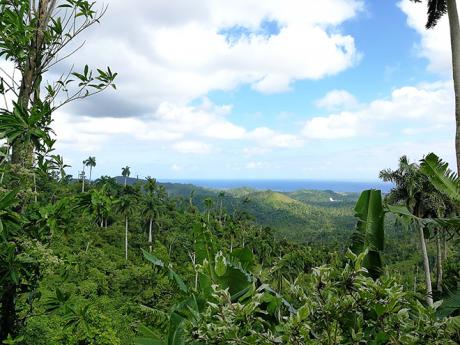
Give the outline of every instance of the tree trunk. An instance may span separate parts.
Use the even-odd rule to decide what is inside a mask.
[[[456,0],[447,0],[447,4],[449,21],[450,31],[451,45],[452,57],[453,75],[455,98],[455,107],[456,129],[456,138],[455,142],[457,163],[457,173],[460,174],[460,27],[458,13],[456,4]]]
[[[430,270],[429,262],[424,234],[423,227],[418,224],[417,224],[419,231],[420,241],[423,259],[425,277],[426,289],[426,299],[427,303],[429,306],[433,306],[432,289]]]
[[[127,176],[125,176],[124,183],[125,188],[127,185]]]
[[[152,251],[152,239],[153,241],[152,234],[153,221],[152,217],[150,217],[149,222],[149,231],[148,240],[149,244],[150,252]]]
[[[4,287],[1,298],[0,336],[0,343],[7,338],[8,334],[11,334],[13,337],[16,333],[16,311],[15,307],[16,293],[16,284],[9,284]]]
[[[125,259],[127,262],[128,258],[128,218],[126,215],[125,220]]]
[[[442,261],[445,262],[447,261],[447,250],[448,248],[447,243],[446,234],[447,233],[443,232],[442,241]]]
[[[50,0],[39,0],[38,11],[36,16],[37,22],[36,33],[31,41],[30,48],[28,52],[28,59],[23,66],[23,70],[17,102],[20,107],[24,110],[28,110],[30,100],[34,92],[37,99],[40,91],[42,71],[42,56],[44,37],[45,31],[57,1],[52,1],[50,7]],[[12,156],[12,164],[21,164],[26,167],[31,167],[33,163],[33,147],[30,143],[18,141],[13,145]]]
[[[438,231],[437,235],[436,236],[436,241],[437,255],[436,259],[437,271],[436,284],[436,288],[437,292],[442,293],[442,283],[443,277],[442,256],[441,235],[442,234]]]
[[[82,178],[82,193],[86,192],[85,191],[85,177],[83,173]]]
[[[91,183],[92,177],[92,167],[90,164],[89,182]]]

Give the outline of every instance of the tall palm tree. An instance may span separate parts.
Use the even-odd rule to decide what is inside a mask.
[[[127,183],[127,179],[130,175],[130,167],[128,166],[126,166],[122,168],[122,175],[124,178],[124,184],[126,187]]]
[[[157,217],[158,210],[158,206],[157,201],[154,195],[150,193],[145,196],[145,197],[143,205],[142,214],[142,215],[148,219],[149,225],[148,239],[149,247],[150,251],[152,251],[153,233],[153,226],[154,218]]]
[[[96,165],[96,158],[93,156],[89,156],[84,162],[84,163],[87,167],[88,165],[90,170],[89,175],[89,180],[91,183],[92,170]]]
[[[428,0],[427,4],[428,8],[428,16],[426,26],[427,30],[435,27],[440,19],[446,14],[448,15],[450,31],[451,47],[452,57],[453,77],[455,97],[456,138],[455,142],[457,163],[457,173],[460,174],[460,26],[456,0]],[[414,2],[421,2],[421,0],[410,0]]]
[[[116,203],[116,208],[119,213],[124,216],[125,222],[125,260],[129,259],[128,258],[128,236],[129,218],[132,214],[133,212],[134,200],[133,196],[128,194],[124,194]]]
[[[83,161],[83,166],[81,174],[80,172],[80,177],[82,181],[82,190],[81,190],[83,194],[85,191],[85,182],[86,178],[85,171],[85,161]]]
[[[449,202],[446,197],[436,190],[426,175],[424,175],[417,164],[409,162],[406,156],[400,158],[398,169],[393,171],[389,169],[381,171],[379,176],[383,181],[392,182],[396,185],[387,196],[387,201],[391,204],[400,202],[404,202],[408,210],[418,218],[438,217],[440,210],[446,210],[448,206]],[[431,274],[424,231],[425,227],[421,224],[416,224],[418,232],[422,254],[425,275],[426,291],[426,300],[429,305],[433,305]]]
[[[225,193],[224,191],[220,191],[218,195],[220,201],[219,210],[219,220],[221,225],[222,225],[223,217],[223,201],[225,197]]]

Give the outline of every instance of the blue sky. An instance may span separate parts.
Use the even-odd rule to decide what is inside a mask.
[[[175,0],[166,3],[135,0],[130,8],[122,0],[112,0],[102,24],[87,34],[85,47],[66,64],[103,66],[109,65],[120,74],[116,90],[69,106],[56,115],[55,128],[58,135],[58,149],[72,165],[69,173],[77,174],[83,159],[90,155],[97,156],[95,175],[118,175],[122,166],[130,165],[134,175],[173,179],[211,178],[236,179],[278,178],[287,179],[376,180],[380,169],[395,167],[400,155],[406,154],[415,161],[432,150],[452,163],[454,146],[453,93],[450,78],[450,48],[446,20],[429,32],[424,29],[426,4],[413,4],[409,0],[395,1],[327,0],[316,2],[293,0],[266,1],[258,0],[199,0],[191,5]]]

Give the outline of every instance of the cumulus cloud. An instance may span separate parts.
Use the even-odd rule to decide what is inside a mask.
[[[359,104],[357,100],[354,95],[345,90],[333,90],[329,92],[323,97],[315,102],[315,103],[318,108],[323,108],[327,110],[332,111],[350,109],[356,108]]]
[[[252,0],[239,0],[230,2],[222,0],[206,0],[194,1],[192,5],[178,0],[166,1],[148,1],[134,0],[127,6],[124,0],[110,0],[109,9],[100,26],[92,29],[86,35],[86,46],[68,61],[69,65],[81,66],[89,62],[97,67],[109,65],[120,74],[117,81],[118,91],[96,97],[81,105],[69,107],[69,111],[90,116],[113,117],[143,116],[154,111],[164,102],[182,106],[215,90],[231,90],[246,83],[256,91],[266,93],[284,92],[290,90],[296,80],[318,79],[341,72],[357,63],[359,55],[352,36],[341,32],[340,25],[358,14],[363,8],[363,0],[326,0],[316,3],[297,0],[278,0],[274,1]]]
[[[213,145],[209,142],[236,141],[244,141],[252,144],[254,152],[271,148],[289,148],[302,146],[303,141],[297,135],[282,133],[266,127],[259,127],[250,131],[230,121],[232,107],[228,105],[216,105],[205,98],[200,105],[192,106],[180,106],[165,102],[159,105],[155,113],[141,118],[133,117],[102,117],[80,116],[70,113],[60,113],[56,118],[53,126],[59,139],[58,144],[61,147],[85,151],[94,151],[99,149],[104,145],[117,140],[126,141],[130,138],[140,142],[160,144],[166,149],[171,149],[177,152],[183,153],[206,154],[210,152]]]
[[[383,133],[382,128],[391,129],[396,123],[401,126],[408,125],[412,126],[410,133],[423,132],[425,127],[434,128],[442,128],[447,125],[453,124],[454,109],[452,83],[448,82],[437,82],[399,88],[394,90],[389,99],[379,99],[363,106],[358,110],[335,113],[322,117],[314,117],[306,122],[302,131],[305,137],[312,139],[339,139],[363,136],[370,136]],[[402,134],[408,134],[406,128]],[[417,124],[416,128],[412,127]]]
[[[428,59],[429,63],[428,69],[433,72],[439,73],[445,76],[449,75],[450,76],[452,68],[450,42],[450,37],[448,19],[446,15],[441,19],[435,28],[428,30],[424,28],[427,20],[427,11],[426,0],[422,1],[422,3],[414,3],[410,0],[402,0],[399,4],[400,9],[407,15],[407,24],[416,31],[421,37],[421,41],[416,47],[417,51],[419,55]]]

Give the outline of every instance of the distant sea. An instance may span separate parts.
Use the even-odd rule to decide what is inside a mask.
[[[310,180],[268,180],[263,179],[257,180],[221,180],[205,179],[175,180],[159,179],[159,182],[164,182],[190,184],[202,187],[214,189],[232,189],[246,187],[258,190],[269,190],[281,192],[290,192],[303,189],[312,190],[331,190],[335,192],[353,192],[358,193],[367,189],[379,189],[386,193],[389,192],[392,187],[392,183],[385,183],[377,181],[369,182],[345,181],[332,181]]]

